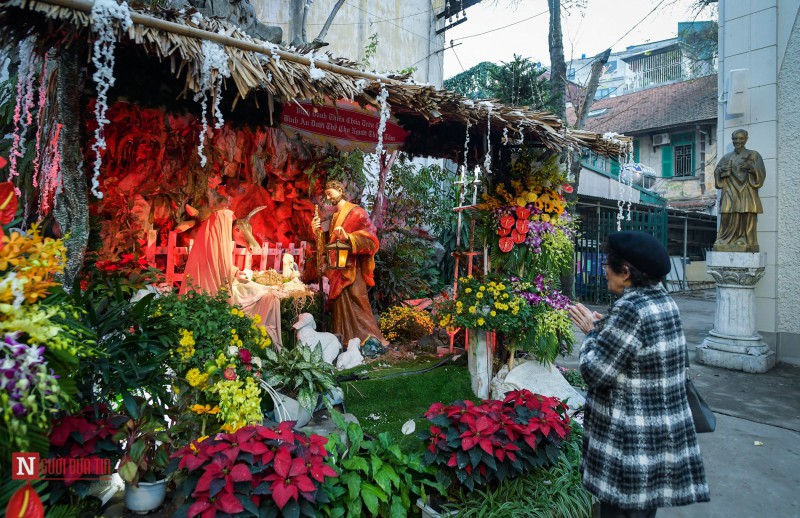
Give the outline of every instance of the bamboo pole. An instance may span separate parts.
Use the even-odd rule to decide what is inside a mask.
[[[285,60],[304,65],[310,66],[312,60],[304,56],[290,52],[233,38],[228,36],[163,20],[152,16],[130,11],[130,17],[134,23],[155,29],[184,36],[211,41],[226,46],[234,47],[242,50],[270,56],[276,55]],[[335,73],[348,76],[368,79],[383,83],[401,85],[405,83],[381,75],[360,71],[323,61],[314,60],[314,67]],[[94,2],[90,0],[35,0],[40,3],[67,8],[87,13],[91,13]]]

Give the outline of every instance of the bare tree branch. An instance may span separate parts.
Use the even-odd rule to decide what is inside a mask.
[[[329,14],[327,19],[318,36],[314,39],[314,43],[322,43],[334,19],[342,5],[344,4],[345,0],[338,0],[334,6]]]

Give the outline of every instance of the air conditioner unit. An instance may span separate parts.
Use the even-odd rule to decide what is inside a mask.
[[[653,147],[665,145],[670,143],[670,137],[668,133],[663,133],[661,134],[656,134],[652,136],[652,141]]]

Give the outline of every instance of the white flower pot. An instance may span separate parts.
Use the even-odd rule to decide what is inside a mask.
[[[295,427],[299,428],[306,425],[311,419],[311,414],[306,410],[294,399],[278,392],[280,401],[275,401],[275,417],[277,422],[290,421],[296,421]]]
[[[165,499],[168,479],[165,479],[151,483],[140,482],[138,487],[126,483],[125,487],[124,502],[127,509],[135,513],[144,514],[154,510],[161,506]]]

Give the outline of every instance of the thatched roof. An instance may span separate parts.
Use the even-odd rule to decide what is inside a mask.
[[[382,76],[357,71],[357,63],[327,55],[301,55],[255,39],[226,21],[204,17],[195,10],[169,10],[158,8],[131,8],[134,25],[128,30],[117,29],[117,39],[120,44],[136,45],[150,56],[169,63],[174,76],[185,81],[184,94],[199,91],[203,59],[202,40],[209,39],[223,43],[237,97],[243,99],[258,91],[266,92],[272,100],[283,103],[309,99],[322,104],[338,99],[350,99],[379,108],[377,97],[384,88],[387,92],[392,114],[415,136],[404,147],[410,153],[452,158],[462,150],[468,122],[478,138],[470,139],[481,148],[485,137],[487,121],[491,121],[491,144],[510,142],[544,146],[553,151],[583,147],[608,156],[618,156],[620,141],[589,132],[566,129],[554,114],[507,107],[490,100],[475,102],[453,92],[411,82],[400,77]],[[60,45],[75,39],[92,38],[90,12],[93,2],[86,0],[10,0],[0,5],[0,25],[9,37],[19,37],[32,31],[44,45]],[[315,68],[325,71],[324,76],[312,79],[312,59]]]

